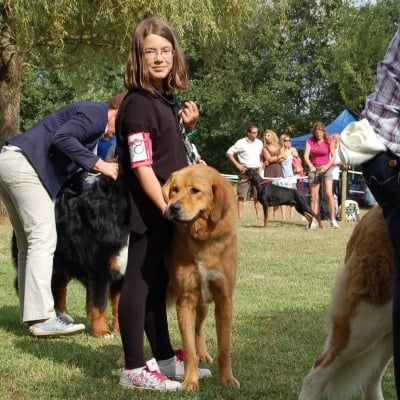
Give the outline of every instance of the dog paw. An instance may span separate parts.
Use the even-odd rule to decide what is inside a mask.
[[[206,352],[207,353],[200,353],[198,354],[199,360],[200,362],[204,362],[212,364],[211,363],[213,362],[213,358]]]
[[[231,377],[225,378],[220,377],[221,384],[224,386],[235,388],[240,388],[240,382],[232,376]]]
[[[182,383],[182,389],[188,391],[197,390],[199,386],[198,383],[199,382],[195,380],[191,380],[185,379]]]
[[[114,336],[112,332],[110,330],[106,329],[92,329],[92,335],[97,338],[103,339],[113,338]]]

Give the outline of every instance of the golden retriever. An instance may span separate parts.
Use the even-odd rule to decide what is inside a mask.
[[[326,397],[330,399],[349,399],[357,391],[362,391],[364,400],[383,400],[381,385],[382,376],[392,355],[392,286],[394,265],[392,249],[380,206],[375,206],[357,224],[347,245],[344,266],[337,278],[328,315],[330,326],[323,353],[315,362],[310,372],[304,379],[298,400],[319,400]]]
[[[207,314],[209,302],[214,301],[218,350],[218,364],[220,381],[224,386],[240,387],[232,372],[230,355],[232,316],[232,297],[236,279],[237,259],[236,209],[234,192],[231,184],[214,169],[203,165],[193,165],[174,172],[163,186],[163,194],[167,202],[166,217],[174,223],[175,227],[171,252],[166,256],[170,275],[169,295],[172,295],[176,302],[177,316],[183,343],[185,376],[182,385],[183,389],[190,390],[198,388],[198,361],[213,361],[207,350],[203,323]]]

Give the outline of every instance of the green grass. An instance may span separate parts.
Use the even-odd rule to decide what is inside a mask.
[[[325,221],[325,229],[321,231],[306,231],[298,213],[293,221],[271,221],[268,229],[262,229],[260,220],[256,220],[251,203],[246,203],[244,219],[239,222],[239,239],[240,253],[238,279],[234,297],[234,317],[232,354],[234,374],[241,383],[240,390],[224,388],[218,384],[216,362],[210,365],[215,377],[201,382],[199,391],[189,393],[160,394],[127,390],[118,386],[119,373],[116,362],[121,353],[120,338],[107,339],[95,339],[89,335],[89,330],[84,334],[64,338],[38,339],[31,337],[19,321],[18,304],[13,285],[15,273],[11,264],[9,252],[10,227],[8,223],[0,224],[0,398],[12,400],[33,399],[153,399],[195,399],[296,400],[303,379],[321,350],[325,337],[325,312],[330,299],[330,291],[338,268],[343,261],[346,244],[355,224],[342,222],[339,230],[331,229]],[[84,290],[76,281],[69,286],[68,303],[70,312],[78,322],[86,323]],[[207,320],[209,352],[216,356],[215,326],[212,310]],[[395,399],[391,365],[384,378],[384,399]],[[181,345],[174,310],[170,310],[171,336],[176,347]]]

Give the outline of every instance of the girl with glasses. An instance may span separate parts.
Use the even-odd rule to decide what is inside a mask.
[[[166,293],[168,278],[163,256],[172,236],[172,224],[162,216],[167,206],[161,188],[171,173],[188,165],[182,133],[183,127],[187,133],[193,130],[199,118],[199,111],[195,101],[187,101],[182,110],[174,94],[176,90],[187,88],[188,82],[188,72],[182,51],[172,30],[167,24],[157,18],[150,18],[139,23],[134,33],[126,67],[124,81],[128,91],[117,118],[117,146],[122,178],[129,189],[130,219],[131,230],[127,266],[119,303],[119,323],[125,359],[125,365],[121,372],[119,383],[126,388],[172,391],[181,389],[181,383],[168,378],[182,378],[184,373],[182,357],[175,353],[170,342],[166,309]],[[154,358],[146,362],[144,355],[144,332],[147,336]],[[200,377],[212,375],[209,370],[203,369],[199,371]]]

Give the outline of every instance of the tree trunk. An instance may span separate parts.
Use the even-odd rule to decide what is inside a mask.
[[[22,58],[14,41],[10,34],[8,26],[4,24],[1,28],[0,37],[0,149],[9,137],[13,136],[19,132],[20,99],[21,95],[22,77]],[[0,220],[7,216],[6,210],[2,202],[0,202]]]
[[[12,136],[16,135],[19,131],[20,100],[21,96],[22,76],[22,58],[19,52],[16,44],[10,33],[9,29],[7,25],[3,25],[0,34],[0,147],[4,144],[5,140]]]

